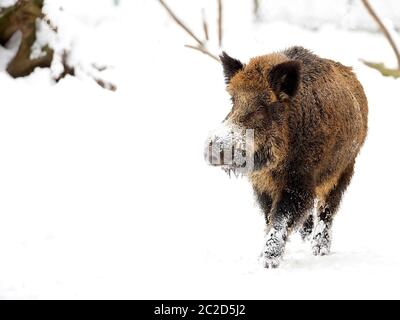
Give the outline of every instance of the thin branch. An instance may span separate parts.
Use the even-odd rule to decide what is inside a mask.
[[[260,18],[259,17],[260,5],[260,0],[253,0],[253,14],[256,19]]]
[[[222,48],[223,32],[223,7],[222,0],[217,0],[218,8],[218,16],[217,20],[218,28],[218,44],[220,48]]]
[[[165,2],[164,0],[159,0],[160,3],[165,9],[174,21],[191,36],[200,46],[204,46],[203,42],[184,24],[182,20],[178,18],[175,14],[169,7]]]
[[[185,45],[186,48],[190,48],[191,49],[196,50],[206,55],[219,62],[220,62],[220,59],[216,56],[211,53],[203,47],[199,46]]]
[[[63,72],[53,79],[57,83],[66,77],[67,75],[74,76],[76,75],[75,69],[72,65],[71,67],[68,61],[70,53],[65,50],[64,50],[61,57],[61,61],[63,68]]]
[[[378,63],[366,61],[361,59],[361,63],[362,62],[367,66],[374,69],[378,70],[383,76],[390,76],[396,78],[400,78],[400,69],[394,69],[388,68],[382,63]]]
[[[160,4],[164,7],[173,20],[182,28],[197,42],[197,46],[187,45],[185,47],[193,49],[201,52],[215,60],[219,62],[220,62],[219,58],[211,53],[206,47],[203,41],[202,41],[186,26],[166,4],[164,0],[159,0]]]
[[[98,85],[104,89],[114,92],[117,91],[117,86],[110,82],[107,82],[99,78],[97,78],[93,77],[93,79]]]
[[[380,29],[386,38],[389,42],[395,54],[397,61],[399,71],[400,69],[400,52],[396,45],[396,44],[386,27],[370,4],[368,0],[361,0],[367,10],[379,26]]]
[[[207,41],[209,41],[209,33],[208,29],[209,30],[207,21],[205,12],[204,7],[201,12],[202,14],[202,21],[203,29],[206,42]]]

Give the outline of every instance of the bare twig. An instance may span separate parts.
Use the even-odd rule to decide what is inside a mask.
[[[253,14],[256,19],[260,18],[259,17],[260,5],[260,0],[253,0]]]
[[[400,69],[400,52],[396,45],[396,44],[386,27],[370,4],[368,0],[361,0],[368,12],[373,18],[379,26],[380,29],[390,44],[395,54],[397,61],[399,71]]]
[[[99,65],[96,63],[92,63],[91,66],[96,70],[100,72],[102,72],[106,70],[110,69],[110,66],[104,65]]]
[[[113,83],[107,82],[101,79],[93,77],[93,79],[98,85],[104,89],[114,92],[117,91],[117,87]]]
[[[400,69],[394,69],[386,67],[383,63],[379,63],[371,62],[360,59],[365,65],[369,67],[377,70],[384,76],[390,76],[396,78],[400,78]]]
[[[204,48],[199,46],[185,45],[186,48],[190,48],[191,49],[196,50],[203,53],[204,54],[208,55],[208,56],[217,61],[220,62],[220,59],[218,57],[211,53],[207,50]]]
[[[160,3],[165,9],[174,21],[191,36],[200,46],[204,46],[203,42],[184,24],[182,20],[178,18],[175,14],[169,7],[165,2],[164,0],[159,0]]]
[[[219,58],[210,52],[209,51],[206,46],[204,42],[199,39],[189,27],[187,27],[185,23],[180,19],[177,16],[165,2],[164,0],[159,0],[159,2],[165,9],[173,20],[184,30],[197,42],[197,46],[190,45],[186,45],[185,47],[193,49],[203,53],[204,54],[210,57],[219,62],[220,62]],[[203,28],[206,35],[206,38],[208,38],[208,27],[206,23],[205,24],[205,19],[203,19]]]
[[[223,7],[222,0],[217,0],[218,8],[218,16],[217,20],[218,28],[218,44],[220,48],[222,48],[223,30]]]
[[[208,25],[205,12],[204,7],[201,12],[202,12],[202,21],[203,29],[206,42],[207,41],[209,41],[209,36]]]
[[[73,76],[75,76],[75,68],[69,64],[68,59],[69,61],[69,52],[68,52],[65,50],[64,50],[61,57],[61,61],[63,68],[63,72],[53,79],[57,83],[63,79],[68,75]]]

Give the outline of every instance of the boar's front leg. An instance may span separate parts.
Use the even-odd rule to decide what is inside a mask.
[[[258,204],[259,204],[264,215],[265,221],[267,226],[269,225],[271,217],[271,211],[273,203],[273,199],[272,199],[271,195],[265,192],[262,193],[256,192]]]
[[[265,268],[274,268],[278,267],[282,259],[284,253],[286,241],[290,233],[299,223],[303,221],[305,216],[313,206],[313,193],[305,189],[291,189],[291,188],[283,191],[272,215],[269,231],[267,235],[263,255],[263,263]]]

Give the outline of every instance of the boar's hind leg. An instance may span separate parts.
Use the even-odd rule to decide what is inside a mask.
[[[325,200],[324,204],[318,206],[312,241],[312,250],[314,255],[321,256],[329,254],[330,252],[332,237],[331,232],[333,219],[341,202],[342,196],[350,182],[353,174],[354,166],[353,162],[342,174],[337,184],[329,193]]]
[[[310,213],[308,217],[303,224],[300,230],[300,234],[303,241],[311,240],[310,239],[314,226],[314,218],[312,213]]]
[[[284,252],[286,241],[290,231],[301,221],[306,213],[312,208],[314,200],[314,195],[306,189],[298,189],[288,188],[287,190],[283,191],[271,217],[270,229],[267,235],[263,255],[263,259],[264,267],[269,268],[274,268],[278,267],[282,258]]]

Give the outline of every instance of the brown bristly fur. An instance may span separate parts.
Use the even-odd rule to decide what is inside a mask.
[[[341,174],[357,155],[365,139],[367,130],[367,101],[362,88],[351,69],[333,61],[316,57],[307,51],[306,53],[315,65],[310,68],[302,65],[303,78],[298,92],[294,99],[285,103],[285,119],[288,121],[276,129],[283,142],[281,148],[273,148],[272,153],[275,157],[274,164],[251,174],[251,181],[256,191],[277,194],[283,187],[284,179],[273,177],[272,172],[284,171],[289,155],[291,144],[303,144],[302,152],[298,152],[296,162],[312,170],[315,188],[315,193],[322,201],[336,184]],[[235,99],[236,104],[230,118],[233,123],[243,124],[245,115],[257,108],[257,98],[264,96],[267,102],[266,107],[278,99],[268,83],[268,73],[273,66],[292,59],[283,53],[275,53],[252,59],[247,65],[232,78],[228,85],[228,91]],[[277,134],[268,132],[266,136],[256,135],[256,146],[268,142],[269,138]],[[292,131],[299,131],[299,124],[304,131],[301,137],[303,141],[298,141],[299,137]],[[303,77],[306,72],[307,78]]]
[[[284,51],[253,58],[245,65],[225,54],[221,58],[227,82],[227,89],[232,97],[233,107],[227,118],[231,123],[255,130],[255,170],[248,175],[268,221],[285,218],[288,222],[288,230],[292,230],[303,223],[306,219],[315,199],[318,200],[318,214],[325,224],[329,227],[336,212],[342,195],[351,179],[356,158],[367,136],[368,104],[362,87],[351,68],[334,61],[322,58],[301,47],[293,47]],[[328,238],[328,232],[324,236]]]

